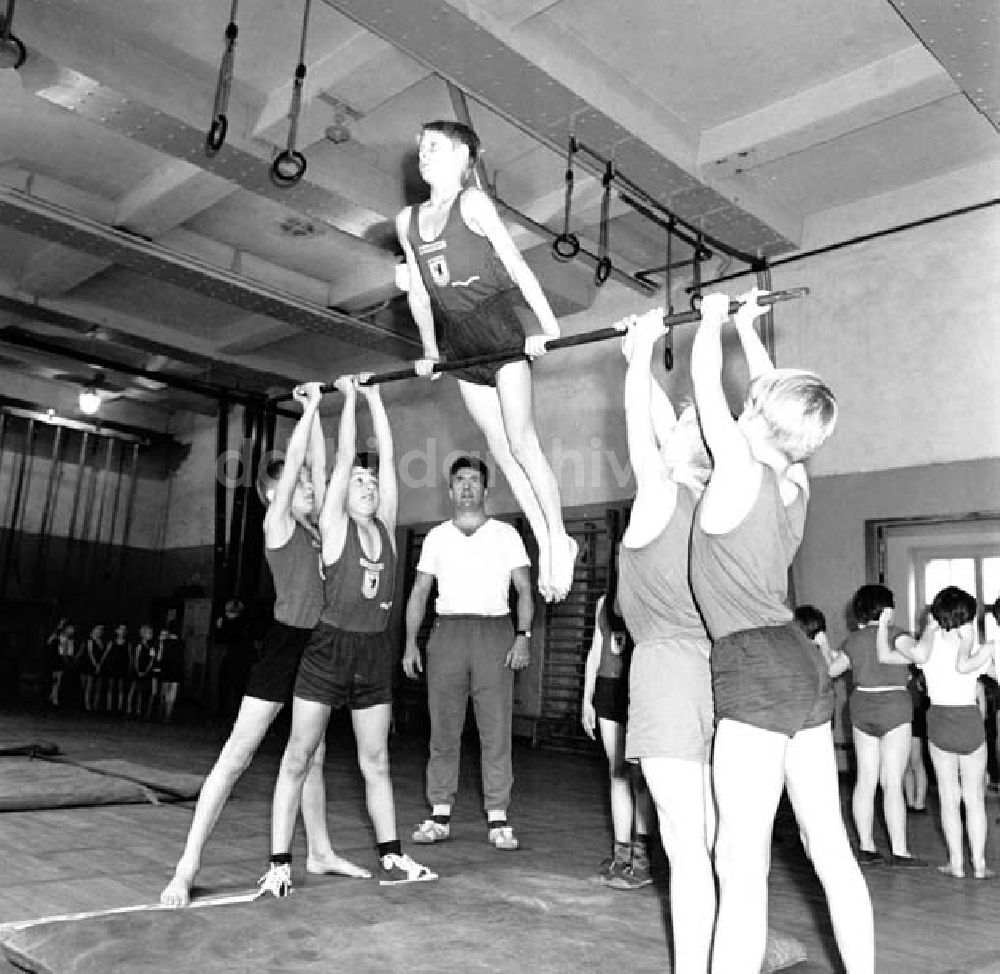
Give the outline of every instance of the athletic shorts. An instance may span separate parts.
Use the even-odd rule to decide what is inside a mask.
[[[502,291],[485,300],[472,311],[464,314],[436,309],[435,318],[438,325],[440,350],[446,361],[513,349],[523,350],[525,339],[524,327],[514,308],[512,291]],[[498,362],[455,370],[452,374],[458,378],[479,385],[496,386],[496,373],[508,362]]]
[[[394,654],[387,632],[367,633],[346,631],[321,622],[316,627],[304,651],[293,695],[301,699],[326,705],[335,710],[347,705],[351,710],[360,710],[381,704],[391,704]]]
[[[834,705],[833,690],[826,663],[820,651],[794,621],[785,624],[738,631],[723,637],[713,644],[711,662],[716,720],[730,719],[791,737],[801,730],[819,726],[832,720]]]
[[[985,728],[981,712],[977,705],[959,706],[945,706],[932,704],[927,713],[927,729],[929,742],[942,750],[961,755],[970,755],[985,743]]]
[[[626,679],[603,677],[596,677],[593,701],[596,717],[622,724],[626,723],[628,708],[628,687]]]
[[[712,690],[708,640],[679,636],[667,639],[639,642],[633,650],[629,678],[629,694],[625,754],[627,760],[634,761],[644,758],[664,757],[703,763],[708,761],[714,731]]]
[[[243,692],[244,696],[275,702],[284,703],[290,700],[303,651],[313,631],[309,628],[295,627],[275,621],[264,636],[262,653],[252,666]]]
[[[872,737],[880,738],[900,726],[913,722],[913,703],[909,692],[904,688],[890,690],[878,691],[867,691],[855,689],[850,696],[850,720],[853,728]]]

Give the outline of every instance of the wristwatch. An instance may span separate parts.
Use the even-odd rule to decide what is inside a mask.
[[[526,638],[531,638],[531,629],[517,629],[516,632],[516,636],[522,636]]]

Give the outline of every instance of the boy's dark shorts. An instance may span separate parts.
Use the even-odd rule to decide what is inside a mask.
[[[252,664],[243,695],[273,702],[285,703],[290,700],[301,658],[313,630],[308,628],[294,627],[275,621],[264,636],[262,655]]]
[[[596,677],[593,700],[596,716],[608,720],[624,725],[627,719],[628,707],[628,679],[603,677]]]
[[[961,755],[970,755],[985,743],[985,725],[980,711],[977,705],[961,706],[944,706],[932,704],[927,713],[928,741],[943,751]]]
[[[823,725],[832,719],[834,704],[832,684],[823,654],[794,621],[785,624],[738,631],[721,638],[713,644],[711,656],[712,681],[716,720],[729,719],[791,737],[802,730]]]
[[[368,633],[347,631],[319,622],[304,651],[293,695],[301,699],[322,704],[337,709],[347,705],[351,710],[360,710],[381,704],[392,704],[392,685],[395,657],[387,632]]]
[[[850,720],[854,729],[873,737],[880,738],[901,725],[911,723],[913,718],[913,703],[909,692],[905,687],[897,690],[873,691],[863,691],[855,689],[850,698]]]
[[[514,292],[502,291],[482,302],[474,311],[464,314],[452,312],[436,311],[435,318],[439,320],[439,346],[445,360],[463,359],[499,351],[523,350],[525,339],[524,328],[514,308]],[[496,387],[496,373],[509,362],[502,361],[455,370],[453,374],[458,378],[474,384]]]

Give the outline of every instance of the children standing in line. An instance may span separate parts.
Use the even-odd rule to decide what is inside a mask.
[[[952,585],[936,594],[920,641],[907,637],[893,641],[891,634],[892,608],[884,609],[878,623],[878,650],[881,661],[915,663],[924,674],[930,699],[927,721],[929,749],[937,780],[943,830],[950,861],[938,868],[944,874],[960,879],[965,877],[961,805],[965,806],[965,823],[975,879],[989,879],[997,875],[985,862],[987,823],[985,800],[986,745],[982,715],[976,701],[976,685],[981,673],[996,673],[993,642],[977,647],[975,631],[977,612],[976,598]]]
[[[715,466],[695,518],[691,544],[691,586],[713,642],[711,664],[717,725],[713,758],[713,775],[719,818],[715,860],[719,884],[719,905],[712,960],[714,974],[758,974],[766,946],[767,888],[773,822],[782,790],[786,788],[814,867],[825,891],[842,960],[848,974],[873,974],[875,949],[871,901],[843,825],[831,725],[834,698],[826,663],[796,623],[786,605],[788,568],[803,536],[809,484],[802,464],[833,431],[838,409],[832,393],[814,373],[774,368],[761,343],[744,339],[751,380],[742,413],[734,420],[722,386],[722,325],[729,313],[727,295],[706,295],[692,349],[691,369],[698,414]],[[754,324],[743,314],[736,319],[740,335]],[[756,292],[743,298],[756,306]]]
[[[560,335],[558,323],[536,278],[515,245],[489,197],[478,188],[463,186],[479,156],[480,140],[470,128],[458,122],[438,121],[424,125],[419,140],[419,172],[432,191],[428,201],[405,209],[396,217],[397,234],[406,258],[409,307],[420,332],[425,357],[417,364],[417,374],[428,376],[441,356],[459,358],[522,347],[530,359],[544,354],[547,341]],[[572,584],[577,547],[564,528],[558,483],[539,443],[532,414],[531,368],[523,359],[499,364],[476,366],[457,371],[462,398],[528,520],[539,548],[539,590],[548,602],[564,599]],[[513,303],[519,291],[531,309],[544,333],[526,338]]]
[[[897,654],[883,662],[876,646],[882,612],[895,606],[893,593],[882,584],[866,584],[859,588],[852,598],[852,611],[858,628],[843,641],[837,660],[829,669],[833,678],[851,669],[853,677],[853,690],[850,696],[851,723],[857,766],[852,808],[859,844],[858,860],[863,865],[886,863],[894,867],[926,867],[926,861],[909,854],[906,835],[906,810],[903,781],[911,750],[913,706],[907,684],[909,679],[908,660]],[[876,849],[873,834],[875,796],[881,784],[883,808],[891,849],[888,860]],[[912,639],[903,630],[894,627],[886,634],[892,645]]]

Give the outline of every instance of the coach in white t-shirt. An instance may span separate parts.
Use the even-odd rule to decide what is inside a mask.
[[[453,505],[453,518],[433,528],[425,538],[406,610],[406,645],[402,662],[406,675],[414,680],[423,669],[416,641],[433,581],[437,580],[436,621],[426,649],[428,700],[431,724],[430,753],[426,774],[427,796],[433,813],[413,833],[414,842],[431,843],[446,840],[450,834],[450,818],[458,787],[461,738],[468,701],[472,699],[481,745],[482,780],[489,842],[500,850],[515,850],[519,844],[507,819],[512,784],[511,741],[514,672],[529,666],[533,593],[530,581],[530,563],[521,538],[513,526],[487,516],[485,509],[489,470],[480,459],[463,456],[454,462],[449,473],[449,492]],[[509,597],[511,583],[517,592],[517,629],[512,625]]]

